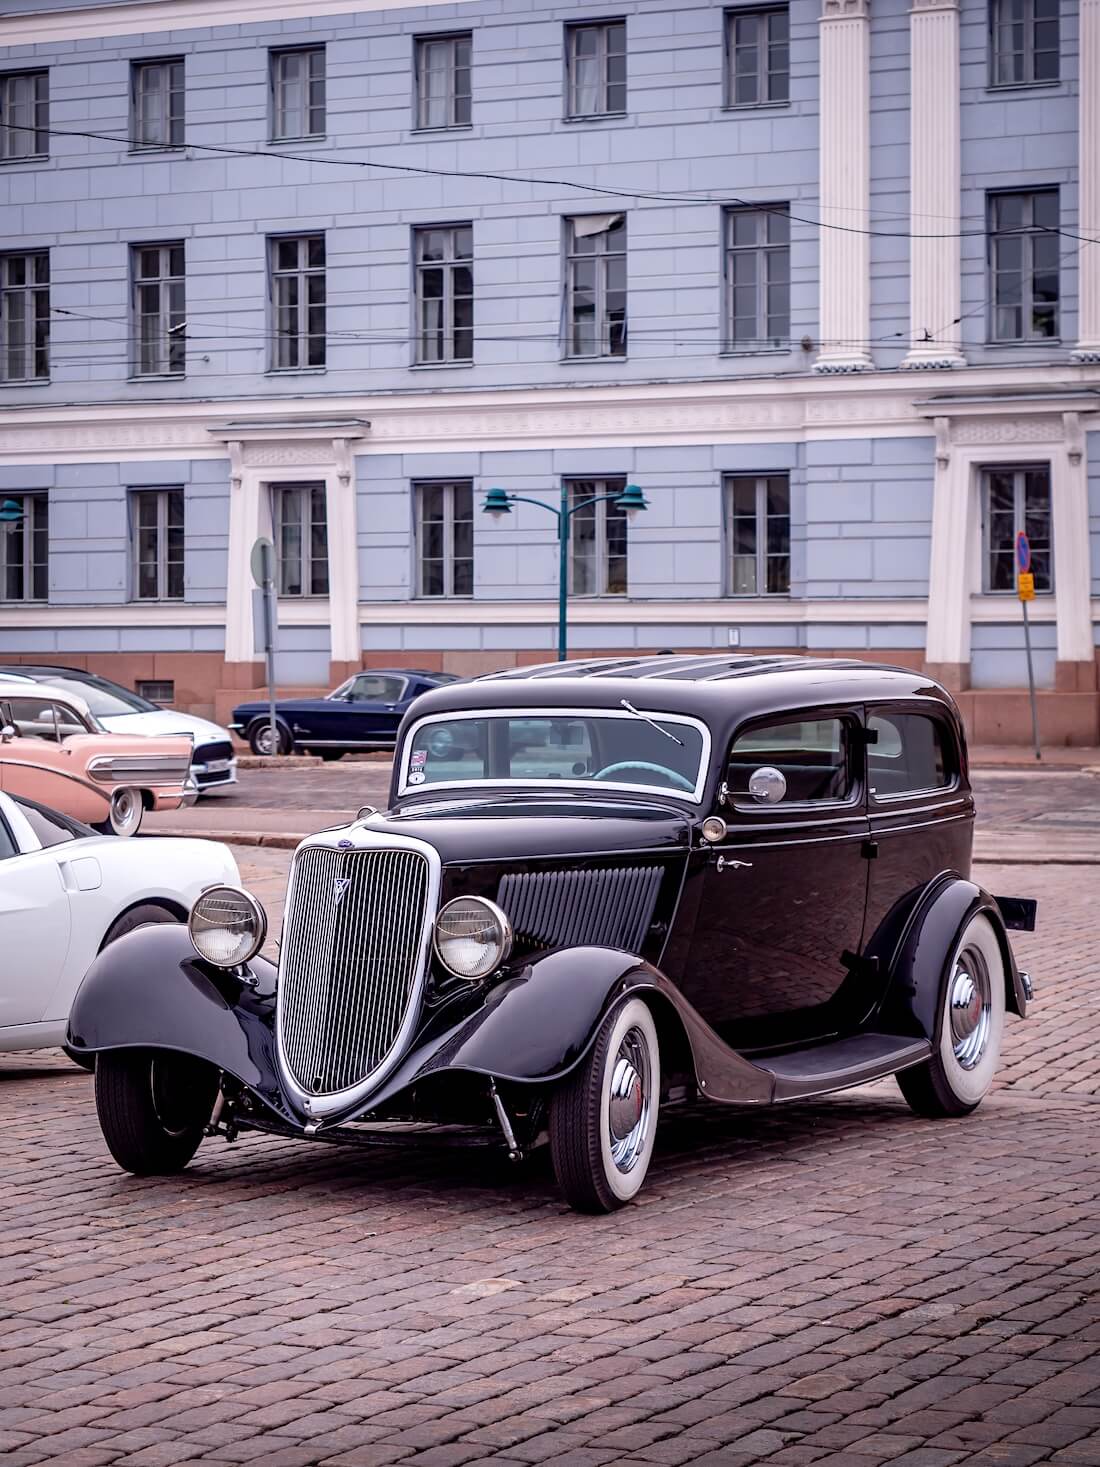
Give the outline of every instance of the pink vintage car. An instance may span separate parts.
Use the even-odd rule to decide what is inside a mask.
[[[27,682],[0,681],[0,789],[8,794],[37,800],[109,834],[134,835],[140,826],[145,809],[172,810],[193,802],[197,791],[190,771],[193,743],[189,734],[135,737],[103,731],[79,695],[41,686],[29,691]]]

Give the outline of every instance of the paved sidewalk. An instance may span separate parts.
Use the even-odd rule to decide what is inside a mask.
[[[1095,887],[1064,867],[982,869],[989,886],[1039,896],[1042,927],[1017,943],[1039,986],[1033,1019],[1010,1024],[1001,1086],[973,1118],[943,1124],[913,1119],[890,1083],[824,1102],[751,1115],[712,1107],[667,1118],[646,1192],[632,1209],[607,1219],[579,1219],[558,1201],[543,1158],[516,1175],[483,1155],[367,1154],[258,1137],[204,1144],[190,1170],[176,1179],[123,1177],[106,1155],[93,1114],[90,1078],[56,1054],[0,1057],[4,1166],[0,1203],[0,1450],[6,1467],[169,1467],[186,1462],[295,1467],[455,1467],[459,1464],[767,1464],[771,1467],[1097,1466],[1100,1461],[1100,1110],[1100,960],[1095,941]],[[250,882],[278,881],[282,851],[239,851]]]

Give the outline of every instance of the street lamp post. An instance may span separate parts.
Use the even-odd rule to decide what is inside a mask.
[[[568,556],[572,516],[579,510],[600,502],[611,502],[630,515],[649,507],[641,488],[633,484],[626,485],[621,491],[602,495],[596,495],[577,501],[570,507],[567,485],[562,484],[559,507],[538,499],[511,493],[500,487],[489,488],[482,509],[495,518],[511,513],[511,505],[518,503],[533,504],[555,515],[558,536],[559,560],[558,661],[566,660],[567,650]]]

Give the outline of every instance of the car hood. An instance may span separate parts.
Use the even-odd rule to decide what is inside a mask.
[[[193,735],[195,742],[230,741],[230,735],[227,730],[210,721],[184,713],[178,713],[171,710],[157,710],[124,715],[99,716],[97,722],[109,732],[139,736],[147,736],[180,733]]]
[[[436,848],[444,864],[576,856],[586,858],[654,851],[686,851],[690,844],[691,824],[688,815],[668,805],[578,797],[566,798],[512,797],[473,797],[405,802],[387,813],[374,815],[359,828],[377,834],[391,834],[421,839]],[[325,832],[321,839],[327,844],[341,832]],[[347,831],[353,839],[356,826]]]

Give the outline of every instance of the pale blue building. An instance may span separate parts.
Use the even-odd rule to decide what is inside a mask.
[[[1100,556],[1100,219],[1100,0],[622,0],[610,8],[578,0],[238,0],[231,13],[211,0],[11,0],[0,41],[0,497],[23,513],[0,529],[0,658],[79,662],[195,708],[220,708],[258,680],[247,551],[259,533],[280,547],[280,681],[317,687],[361,663],[476,671],[554,655],[558,556],[552,516],[522,505],[502,524],[479,511],[490,486],[555,502],[563,486],[582,501],[639,484],[650,507],[631,521],[606,500],[574,518],[570,647],[591,654],[666,647],[851,651],[931,668],[960,690],[978,738],[1027,738],[1021,620],[1010,553],[1018,530],[1030,533],[1037,587],[1031,612],[1048,737],[1096,742]]]

